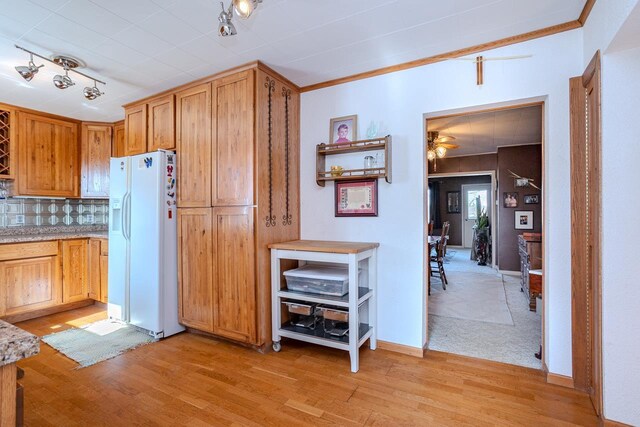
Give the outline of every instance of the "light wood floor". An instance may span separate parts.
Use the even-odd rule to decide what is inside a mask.
[[[572,390],[546,384],[540,371],[431,351],[424,360],[381,350],[362,349],[359,374],[350,374],[347,352],[286,341],[280,353],[260,354],[254,351],[193,334],[183,333],[84,369],[74,369],[76,364],[43,343],[39,355],[18,363],[25,371],[25,422],[27,426],[64,426],[87,425],[95,426],[208,425],[475,425],[598,425],[588,397]],[[95,306],[85,308],[20,323],[20,327],[41,336],[104,318],[105,312]]]

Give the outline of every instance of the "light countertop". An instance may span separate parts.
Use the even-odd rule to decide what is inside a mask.
[[[24,227],[6,228],[0,230],[0,244],[6,244],[28,242],[76,239],[87,238],[95,238],[108,239],[108,232],[104,226],[48,226],[46,227]]]
[[[38,354],[40,350],[38,337],[15,326],[0,319],[0,366],[7,365],[32,356]]]

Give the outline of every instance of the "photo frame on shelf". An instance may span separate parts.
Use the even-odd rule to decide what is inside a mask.
[[[335,181],[335,217],[357,217],[378,216],[378,179],[364,179],[366,180],[344,181]]]
[[[329,144],[336,144],[347,143],[358,140],[357,125],[357,115],[352,115],[330,119],[330,133]]]
[[[534,211],[515,211],[515,229],[530,230],[534,229],[533,219]]]
[[[525,195],[524,198],[524,204],[539,204],[539,195],[535,194],[533,195]]]
[[[461,213],[460,195],[460,191],[447,191],[447,213],[452,213],[456,214]]]

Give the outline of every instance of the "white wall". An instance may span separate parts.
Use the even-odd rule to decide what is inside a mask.
[[[632,425],[640,425],[640,317],[638,306],[640,299],[640,287],[637,282],[640,275],[640,265],[637,261],[637,248],[640,241],[640,228],[634,226],[640,206],[636,191],[624,184],[640,182],[640,170],[637,163],[640,158],[640,124],[638,117],[640,110],[640,45],[638,30],[640,19],[640,5],[638,1],[598,0],[585,27],[585,64],[589,61],[597,49],[602,49],[602,148],[603,255],[602,259],[604,412],[606,418]]]
[[[420,348],[426,335],[424,305],[426,298],[423,275],[424,165],[423,113],[542,97],[546,100],[545,154],[544,158],[546,186],[544,200],[547,209],[545,253],[547,310],[545,319],[547,335],[546,363],[552,373],[571,375],[570,229],[569,156],[569,78],[582,73],[583,43],[581,29],[483,53],[487,56],[533,54],[531,59],[489,62],[485,66],[485,85],[476,87],[475,65],[462,61],[448,61],[302,94],[301,103],[301,196],[302,238],[380,242],[378,275],[379,279],[379,339]],[[330,182],[324,189],[315,184],[315,145],[326,141],[330,118],[358,113],[360,138],[364,136],[370,121],[382,122],[381,134],[390,133],[393,137],[393,184],[379,183],[379,218],[334,218],[334,187]]]

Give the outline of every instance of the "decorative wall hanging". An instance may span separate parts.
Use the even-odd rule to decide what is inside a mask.
[[[539,204],[539,195],[525,195],[524,198],[524,203],[527,204]]]
[[[516,192],[507,192],[503,193],[503,207],[506,208],[517,208],[518,206],[518,193]]]
[[[541,188],[534,184],[533,178],[529,178],[521,176],[517,174],[510,170],[507,171],[511,174],[511,176],[515,178],[515,184],[514,182],[515,187],[532,187],[536,189],[541,190]]]
[[[335,217],[351,217],[378,216],[378,179],[365,180],[342,182],[335,182]]]
[[[289,119],[289,101],[291,97],[291,90],[283,86],[282,95],[285,100],[285,184],[286,210],[283,216],[283,226],[292,225],[292,216],[290,212],[290,155],[289,151],[290,147],[290,135],[289,130],[290,126]]]
[[[532,230],[534,227],[533,221],[533,217],[534,211],[515,211],[515,229],[519,229]]]
[[[448,191],[447,194],[447,213],[457,213],[455,214],[461,213],[460,194],[462,193],[459,191]]]
[[[264,85],[268,92],[268,166],[269,173],[268,175],[269,195],[269,212],[265,219],[266,221],[266,227],[276,226],[276,217],[273,213],[273,170],[272,147],[273,130],[272,115],[272,93],[275,92],[275,80],[274,80],[267,76],[266,81]]]
[[[336,144],[349,143],[357,139],[357,115],[341,117],[330,119],[330,133],[329,144]]]

